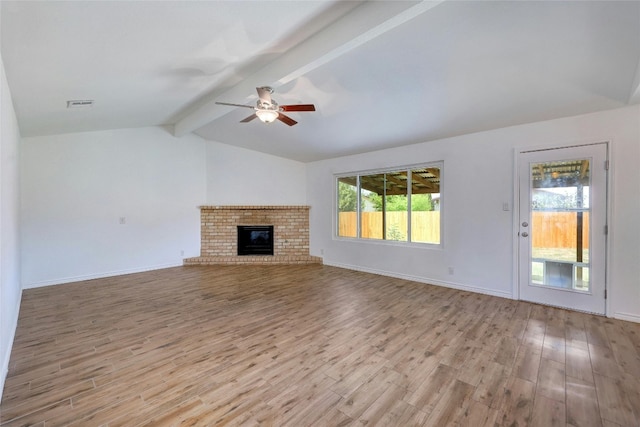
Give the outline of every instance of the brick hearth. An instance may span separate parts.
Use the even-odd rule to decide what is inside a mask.
[[[200,206],[201,216],[201,252],[199,257],[188,258],[184,260],[184,265],[245,264],[299,264],[322,263],[322,258],[309,255],[309,206]],[[259,255],[237,256],[237,225],[274,225],[274,255]]]

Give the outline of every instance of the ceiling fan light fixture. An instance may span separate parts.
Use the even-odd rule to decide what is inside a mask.
[[[305,104],[287,105],[279,106],[271,97],[272,89],[268,87],[256,87],[259,98],[254,106],[242,104],[238,104],[216,101],[216,104],[237,107],[249,108],[256,111],[252,114],[239,122],[243,123],[247,123],[257,118],[264,123],[271,123],[277,120],[289,126],[294,126],[298,122],[285,114],[285,112],[295,112],[316,111],[314,104]]]
[[[255,113],[260,120],[265,123],[270,123],[274,121],[278,118],[279,112],[274,110],[265,110],[261,109],[256,111],[256,113]]]

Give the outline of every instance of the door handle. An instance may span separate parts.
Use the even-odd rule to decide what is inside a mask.
[[[528,233],[526,232],[522,232],[521,235],[523,237],[528,237]]]

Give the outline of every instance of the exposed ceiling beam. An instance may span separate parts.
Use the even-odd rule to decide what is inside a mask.
[[[426,170],[436,178],[440,179],[440,169],[438,168],[427,168]]]
[[[589,165],[589,160],[583,160],[581,164],[580,173],[580,179],[584,179],[585,178],[588,171]]]
[[[433,183],[419,174],[417,173],[412,173],[411,177],[412,181],[416,181],[425,186],[425,187],[428,191],[426,192],[438,192],[439,190],[439,185],[437,185]],[[418,194],[417,189],[412,189],[412,194]],[[438,179],[439,177],[439,173],[437,177]]]
[[[385,176],[387,180],[405,188],[407,187],[407,179],[403,180],[397,177],[398,176],[407,176],[400,173],[395,176],[390,174],[386,174]]]
[[[301,76],[416,17],[443,2],[444,0],[431,1],[391,2],[367,1],[358,6],[328,26],[284,54],[258,71],[223,93],[212,94],[200,104],[200,106],[180,120],[174,126],[174,135],[183,136],[198,129],[229,112],[229,108],[214,104],[219,99],[234,101],[248,100],[258,86],[269,85],[276,88]]]

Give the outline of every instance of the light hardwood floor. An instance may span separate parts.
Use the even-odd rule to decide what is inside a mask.
[[[1,425],[68,426],[209,425],[312,426],[383,425],[392,426],[640,426],[640,325],[531,304],[320,265],[285,266],[181,267],[25,291],[0,410]]]

